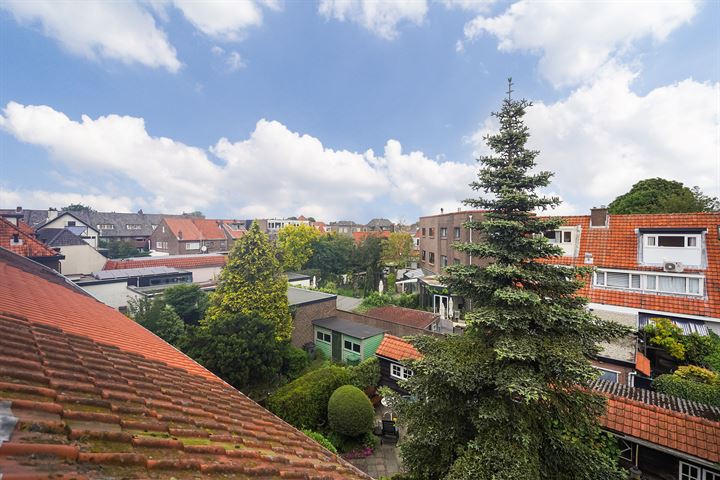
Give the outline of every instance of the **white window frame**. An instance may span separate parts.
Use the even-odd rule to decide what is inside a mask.
[[[114,224],[97,224],[98,230],[114,230]]]
[[[548,241],[554,245],[570,245],[575,243],[577,234],[577,229],[574,227],[562,227],[557,229],[551,230],[553,232],[560,233],[560,240],[561,241],[557,242],[553,239],[548,238],[545,233],[549,233],[550,231],[543,233],[542,235],[549,240]],[[565,234],[570,232],[570,241],[565,241]]]
[[[703,480],[720,480],[720,473],[715,473],[717,472],[705,469],[703,471]]]
[[[701,467],[688,463],[679,460],[679,473],[678,480],[703,480],[702,469]],[[683,472],[683,467],[687,467],[687,473]],[[696,475],[693,474],[692,469],[696,470]]]
[[[159,241],[156,241],[156,249],[163,249],[163,242]]]
[[[185,250],[196,250],[201,248],[201,242],[189,242],[185,243]]]
[[[332,335],[320,330],[316,330],[316,340],[320,341],[325,343],[332,344]]]
[[[684,273],[673,273],[654,271],[639,271],[608,269],[596,269],[593,275],[592,287],[596,288],[600,288],[616,290],[624,290],[633,291],[641,293],[655,293],[678,296],[682,296],[703,297],[705,293],[705,278],[703,275]],[[655,281],[655,287],[649,289],[647,279],[648,276],[657,277],[663,276],[674,277],[681,277],[685,278],[685,292],[675,292],[658,290],[659,281],[656,277]],[[632,287],[632,280],[629,276],[628,283],[629,287],[611,286],[607,286],[607,273],[616,273],[640,276],[640,288]],[[689,280],[690,278],[699,280],[699,293],[689,292]]]
[[[343,349],[348,352],[356,354],[361,354],[362,350],[362,348],[361,344],[344,338],[343,341]],[[347,348],[346,343],[352,344],[350,349]],[[356,345],[359,349],[357,350],[353,349]]]
[[[619,371],[597,366],[593,367],[602,372],[612,373],[616,375],[616,379],[614,383],[620,383],[620,378],[621,372]]]
[[[408,368],[396,363],[391,363],[390,368],[390,377],[400,380],[406,380],[412,376],[413,376],[413,372]]]
[[[618,438],[619,448],[620,449],[619,458],[628,462],[632,463],[634,462],[635,444],[627,439],[622,438]],[[629,453],[629,457],[624,456],[625,452]]]
[[[447,238],[447,235],[448,231],[447,227],[440,227],[440,238]]]
[[[649,233],[647,234],[643,234],[643,243],[645,247],[664,249],[678,249],[683,248],[698,249],[701,247],[702,235],[697,233],[689,234],[691,233]],[[684,237],[683,246],[659,246],[659,237]],[[689,245],[690,241],[689,239],[695,239],[695,245],[691,246]],[[651,245],[651,238],[653,243]]]

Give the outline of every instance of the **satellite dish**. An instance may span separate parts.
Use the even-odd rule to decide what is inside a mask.
[[[207,246],[203,245],[201,248],[201,252],[206,253],[207,251]]]

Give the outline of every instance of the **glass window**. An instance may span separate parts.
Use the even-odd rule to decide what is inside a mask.
[[[317,331],[316,336],[317,339],[324,342],[331,343],[331,335],[325,332],[319,331]]]
[[[688,293],[700,294],[700,279],[696,278],[688,278]]]
[[[447,236],[447,228],[445,227],[441,227],[440,230],[440,235],[442,238],[446,238]]]
[[[443,267],[447,267],[448,263],[448,259],[447,256],[441,256],[441,266]]]
[[[595,275],[595,285],[605,285],[605,272],[596,272]]]
[[[674,293],[685,293],[686,291],[685,281],[686,281],[685,277],[663,276],[659,276],[658,287],[659,291]]]
[[[405,380],[412,376],[413,372],[405,367],[392,363],[391,366],[391,376],[398,379]]]
[[[424,250],[422,250],[422,254],[421,256],[422,260],[426,260],[426,251]]]
[[[460,260],[458,258],[454,258],[453,260],[453,264],[455,265],[459,265],[460,264]]]
[[[687,246],[690,247],[696,247],[697,245],[697,237],[687,237]]]
[[[647,275],[646,278],[646,289],[653,290],[657,289],[656,288],[656,276],[652,275]]]
[[[631,288],[638,289],[642,288],[641,287],[640,282],[640,276],[638,275],[634,275],[634,274],[630,276],[631,278]]]
[[[434,252],[429,252],[429,262],[430,264],[434,264],[435,262],[435,256]]]
[[[613,383],[617,383],[619,378],[619,373],[597,367],[596,367],[601,373],[599,379],[602,380],[608,381]]]
[[[615,272],[607,272],[607,281],[606,285],[611,287],[628,288],[629,286],[629,276],[627,273]]]
[[[358,353],[360,353],[361,349],[360,344],[348,340],[344,340],[344,348],[347,350],[352,351]]]
[[[560,243],[561,240],[559,231],[548,231],[544,233],[544,235],[550,242],[551,243]]]
[[[429,231],[428,232],[430,237],[434,237],[434,228],[429,228]]]
[[[704,470],[704,476],[703,480],[720,480],[720,473],[716,473],[709,470]]]
[[[426,235],[426,229],[424,228],[422,228],[421,231],[422,236],[425,237]]]
[[[680,461],[679,463],[680,467],[680,475],[679,480],[702,480],[700,474],[700,468],[693,465],[688,464],[684,462]]]
[[[663,247],[685,247],[685,236],[658,236],[658,246]]]
[[[454,238],[456,239],[460,239],[461,231],[460,227],[454,227]]]
[[[656,237],[654,236],[648,236],[646,240],[647,245],[650,246],[656,246]]]
[[[572,243],[572,232],[570,231],[564,231],[563,234],[563,243]]]

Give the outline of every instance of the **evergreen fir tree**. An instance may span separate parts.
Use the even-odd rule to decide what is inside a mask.
[[[598,421],[604,409],[604,398],[585,388],[598,374],[588,361],[599,352],[598,344],[629,333],[624,327],[600,319],[587,310],[587,300],[576,295],[590,272],[588,268],[552,265],[542,260],[562,254],[560,248],[549,243],[542,233],[562,225],[559,218],[542,218],[533,213],[559,204],[559,198],[539,196],[536,189],[548,186],[552,173],[533,171],[538,152],[525,147],[530,134],[522,119],[531,102],[511,99],[512,84],[509,80],[508,96],[497,114],[500,131],[485,138],[494,155],[479,158],[482,166],[472,188],[490,195],[465,201],[469,206],[487,210],[483,219],[465,224],[481,235],[482,243],[456,245],[457,249],[489,261],[486,267],[452,265],[443,279],[449,290],[472,301],[473,311],[464,317],[468,325],[465,335],[442,338],[422,337],[414,341],[423,358],[412,365],[415,374],[406,384],[416,401],[399,404],[399,416],[409,431],[400,449],[407,469],[417,479],[525,479],[592,480],[625,478],[617,466],[613,440],[599,430]]]
[[[247,317],[257,317],[274,326],[276,340],[288,340],[292,333],[292,321],[287,300],[287,279],[277,258],[275,247],[254,221],[248,232],[234,244],[227,263],[220,276],[217,288],[210,297],[210,304],[204,322],[212,322],[224,316],[237,314]]]

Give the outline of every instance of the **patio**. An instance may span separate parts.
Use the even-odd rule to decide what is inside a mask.
[[[385,440],[382,445],[378,445],[371,456],[365,458],[348,460],[355,466],[374,478],[379,478],[385,476],[391,476],[402,471],[400,458],[396,443],[392,441]],[[387,407],[381,404],[376,407],[376,413],[375,417],[376,425],[380,426],[383,419],[387,420],[393,418],[392,411]],[[400,431],[401,437],[404,432]]]

